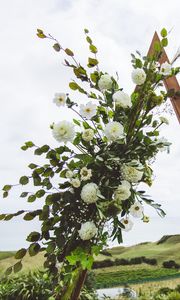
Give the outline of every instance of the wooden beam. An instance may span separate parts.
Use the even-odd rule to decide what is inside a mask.
[[[167,91],[171,89],[173,89],[176,91],[180,91],[180,86],[175,76],[171,77],[164,80],[164,84],[165,86]],[[170,99],[175,112],[179,122],[180,124],[180,96],[175,96],[177,97],[173,97]],[[155,32],[153,38],[147,55],[150,56],[154,54],[154,46],[156,42],[160,42],[159,36],[158,36],[157,32]],[[169,64],[169,59],[163,47],[163,52],[159,61],[160,65],[161,64],[167,61]]]

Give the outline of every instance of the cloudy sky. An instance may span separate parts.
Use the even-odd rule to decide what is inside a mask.
[[[9,183],[16,183],[21,175],[28,174],[26,166],[32,161],[36,162],[37,158],[33,156],[31,151],[23,152],[20,148],[24,141],[33,140],[36,144],[41,145],[48,143],[53,146],[57,145],[50,134],[49,123],[63,119],[65,113],[68,119],[72,117],[65,108],[62,113],[52,103],[52,99],[55,92],[68,92],[68,82],[72,77],[72,73],[62,65],[63,56],[54,52],[49,41],[38,39],[35,34],[36,28],[40,28],[56,37],[63,46],[74,49],[78,59],[85,65],[88,54],[88,49],[83,32],[83,28],[89,28],[92,37],[99,50],[98,58],[101,62],[101,69],[113,75],[118,71],[121,85],[127,93],[131,93],[134,87],[131,81],[131,72],[130,53],[138,49],[145,55],[155,30],[159,31],[164,27],[171,31],[169,38],[168,54],[171,59],[180,45],[179,33],[180,23],[179,13],[180,5],[178,0],[167,1],[161,0],[155,2],[139,0],[56,0],[13,0],[0,0],[0,37],[1,43],[0,54],[0,100],[1,104],[0,115],[1,140],[0,155],[0,186]],[[158,240],[162,235],[179,233],[180,223],[180,206],[179,185],[180,163],[180,130],[178,122],[175,116],[170,116],[170,126],[162,129],[162,135],[166,136],[172,143],[170,154],[162,153],[158,158],[154,166],[155,175],[156,179],[152,188],[148,191],[156,201],[161,203],[167,214],[166,219],[161,219],[154,210],[147,208],[146,212],[150,217],[151,221],[148,225],[136,220],[133,230],[129,233],[124,234],[124,244],[127,245],[145,241]],[[39,228],[38,222],[25,222],[20,217],[7,222],[0,222],[0,250],[12,250],[26,245],[25,239],[28,232]],[[20,190],[17,188],[12,191],[9,198],[4,199],[0,198],[0,213],[13,212],[25,208],[38,208],[42,203],[27,204],[23,198],[19,198]]]

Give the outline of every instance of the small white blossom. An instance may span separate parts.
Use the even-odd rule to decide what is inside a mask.
[[[65,175],[67,177],[65,178],[70,178],[71,179],[74,175],[74,173],[70,170],[68,170]]]
[[[94,137],[94,130],[90,129],[85,129],[83,133],[82,134],[82,138],[83,140],[88,142],[92,140]]]
[[[117,189],[115,190],[114,195],[114,200],[120,202],[123,200],[124,200],[128,199],[131,195],[131,193],[129,187],[128,187],[125,185],[121,185],[123,184],[119,185]]]
[[[123,179],[127,180],[127,181],[135,183],[139,182],[142,178],[143,176],[143,172],[138,170],[137,168],[130,166],[124,164],[121,170],[122,172]]]
[[[53,126],[52,133],[55,139],[59,142],[65,142],[65,143],[69,141],[70,142],[72,142],[74,138],[75,134],[74,125],[71,123],[65,120],[55,124],[53,124]]]
[[[124,130],[123,125],[122,127],[121,123],[114,121],[115,122],[111,122],[107,124],[104,131],[105,135],[106,136],[108,140],[113,141],[117,140],[118,139],[123,138]]]
[[[131,98],[130,98],[128,94],[127,94],[122,91],[118,91],[114,93],[113,96],[112,96],[116,106],[119,107],[125,108],[133,106],[132,105]]]
[[[131,230],[134,224],[128,217],[124,218],[119,221],[124,225],[124,228],[121,229],[126,232],[127,232]]]
[[[161,75],[167,76],[171,75],[172,71],[172,67],[171,64],[167,63],[169,62],[164,62],[161,66],[160,70],[160,74],[163,74]]]
[[[129,211],[132,216],[136,218],[141,218],[143,217],[143,213],[144,209],[142,205],[138,202],[136,202],[131,206]]]
[[[81,224],[81,227],[79,231],[79,235],[82,240],[89,240],[95,236],[97,234],[98,230],[94,223],[95,222],[89,221],[86,222]]]
[[[112,86],[113,82],[111,78],[112,77],[107,74],[103,75],[102,74],[98,82],[98,86],[101,91],[106,90],[110,90]]]
[[[145,223],[149,223],[150,218],[149,217],[144,215],[143,218],[143,222]]]
[[[58,107],[63,106],[65,105],[66,101],[66,94],[64,93],[55,93],[55,95],[53,99],[53,101]]]
[[[131,185],[130,182],[129,182],[126,180],[122,180],[121,183],[121,185],[125,186],[130,189],[131,189]]]
[[[81,198],[84,202],[88,204],[95,203],[98,199],[98,195],[99,191],[98,186],[94,183],[87,183],[87,184],[83,186],[81,193]]]
[[[80,110],[79,112],[81,116],[89,120],[94,116],[96,115],[97,107],[97,105],[90,101],[85,105],[83,104],[80,105]]]
[[[141,85],[145,82],[146,78],[146,74],[143,69],[139,68],[137,68],[133,70],[132,73],[132,79],[135,84],[140,85]]]
[[[92,170],[90,169],[85,168],[87,167],[83,167],[80,172],[81,178],[81,180],[85,181],[90,179],[92,176]]]
[[[75,178],[71,180],[71,183],[74,188],[79,188],[81,184],[81,181],[77,178]]]
[[[161,122],[167,125],[169,125],[169,122],[167,118],[162,116],[159,118]]]

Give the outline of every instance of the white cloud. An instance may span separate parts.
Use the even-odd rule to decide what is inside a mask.
[[[89,28],[94,41],[99,50],[98,56],[101,62],[102,69],[114,74],[118,71],[121,85],[129,94],[133,88],[130,76],[131,69],[130,58],[130,53],[137,49],[146,54],[155,29],[159,31],[162,27],[173,28],[170,37],[170,45],[167,51],[171,59],[175,53],[180,43],[178,31],[180,26],[179,14],[178,10],[179,2],[175,0],[170,2],[156,1],[156,6],[152,5],[152,1],[135,0],[125,1],[91,0],[61,1],[55,0],[51,1],[43,0],[37,1],[7,0],[0,3],[1,50],[0,63],[0,76],[1,80],[0,97],[1,108],[0,113],[1,142],[0,157],[0,182],[1,186],[6,183],[16,183],[19,177],[26,172],[25,166],[34,159],[30,152],[25,153],[18,149],[27,140],[33,140],[38,144],[50,143],[56,145],[50,134],[49,124],[64,118],[64,113],[57,109],[52,103],[53,93],[68,91],[68,82],[72,75],[69,70],[62,66],[63,55],[54,52],[49,41],[38,39],[35,34],[37,28],[41,28],[58,38],[63,45],[73,49],[84,65],[87,61],[88,49],[83,33],[83,27]],[[155,217],[155,213],[150,210],[152,221],[145,229],[145,225],[141,223],[134,227],[133,232],[125,235],[125,243],[131,243],[158,238],[165,233],[177,233],[179,229],[178,221],[180,206],[178,187],[179,183],[178,177],[180,169],[179,143],[179,125],[174,115],[168,128],[164,128],[163,135],[167,135],[173,143],[172,150],[169,155],[163,154],[158,158],[154,166],[156,175],[156,180],[153,187],[149,191],[153,198],[162,203],[168,213],[168,217],[164,220]],[[14,249],[20,247],[24,244],[25,234],[31,230],[32,224],[23,222],[19,217],[18,221],[0,223],[0,249]],[[24,200],[18,198],[18,192],[13,192],[9,200],[0,200],[1,211],[13,211],[22,207],[37,206],[39,204],[27,205]],[[35,222],[35,227],[39,225]]]

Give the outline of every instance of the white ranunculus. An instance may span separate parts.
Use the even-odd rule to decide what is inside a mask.
[[[143,213],[144,209],[142,205],[138,202],[136,202],[130,207],[129,211],[132,216],[136,218],[143,218]]]
[[[115,190],[114,195],[114,200],[117,201],[122,202],[120,201],[125,200],[128,199],[131,195],[131,193],[129,187],[128,187],[125,185],[119,185],[117,189]]]
[[[82,240],[89,240],[95,236],[97,234],[98,230],[94,223],[95,222],[89,221],[86,222],[81,224],[81,227],[79,231],[78,230],[79,234],[79,235]]]
[[[81,181],[77,178],[75,178],[71,180],[71,183],[74,188],[79,188],[81,184]]]
[[[90,101],[85,105],[83,104],[80,105],[80,110],[79,112],[81,116],[89,120],[94,116],[96,115],[97,107],[97,105]]]
[[[130,98],[128,94],[127,94],[122,91],[118,91],[114,93],[113,96],[112,96],[116,106],[119,107],[125,108],[133,106],[132,105],[131,98]]]
[[[124,218],[119,221],[124,225],[124,228],[121,229],[126,232],[127,232],[131,230],[134,224],[128,217]]]
[[[55,93],[55,95],[53,99],[53,101],[58,107],[63,106],[65,105],[66,101],[66,94],[64,93]]]
[[[71,179],[74,175],[74,174],[71,170],[67,170],[66,175],[65,173],[66,178],[70,178]]]
[[[160,70],[160,74],[163,74],[161,75],[167,76],[171,75],[172,71],[172,67],[171,64],[167,63],[169,62],[164,62],[161,66]]]
[[[59,142],[65,142],[65,143],[69,141],[70,142],[72,142],[74,138],[75,134],[74,125],[72,123],[65,120],[64,121],[60,121],[59,123],[53,125],[52,133],[54,138]]]
[[[94,137],[94,130],[90,129],[85,129],[83,133],[82,134],[82,138],[83,140],[88,142],[92,140]]]
[[[146,78],[146,74],[144,70],[140,68],[137,68],[133,70],[132,73],[132,79],[135,84],[140,85],[141,85],[145,82]]]
[[[81,180],[85,181],[89,180],[92,176],[92,170],[90,169],[85,168],[87,167],[83,167],[80,172],[81,178]]]
[[[106,137],[107,137],[107,139],[111,141],[115,141],[116,140],[124,137],[124,129],[120,122],[113,121],[113,122],[108,123],[105,128],[104,132]]]
[[[167,125],[169,125],[169,122],[167,118],[162,116],[158,119],[160,119],[161,123],[163,123]]]
[[[87,183],[87,184],[83,186],[81,193],[81,198],[84,202],[88,204],[95,203],[98,199],[98,195],[99,191],[98,186],[94,183]]]
[[[137,183],[142,179],[143,175],[143,171],[141,171],[134,167],[127,165],[126,166],[125,163],[121,169],[123,179],[126,180],[130,182]]]
[[[112,77],[107,74],[103,75],[102,74],[98,82],[98,86],[101,91],[106,90],[110,90],[112,87],[113,82],[111,78]]]

